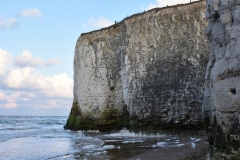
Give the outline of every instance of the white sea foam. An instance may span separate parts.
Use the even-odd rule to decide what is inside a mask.
[[[195,146],[195,143],[191,143],[191,147],[194,148],[195,148],[196,144]]]
[[[93,149],[97,146],[95,145],[94,145],[90,144],[92,145],[87,145],[82,148],[84,149]]]
[[[176,140],[175,143],[180,143],[180,141],[178,140]]]
[[[159,147],[164,147],[169,143],[165,142],[158,142],[156,145]]]
[[[201,141],[201,139],[196,139],[195,142],[197,143]]]
[[[113,145],[105,145],[104,147],[103,145],[103,149],[112,149],[116,147]]]
[[[97,156],[102,154],[102,152],[97,152],[93,154],[93,156]]]
[[[118,142],[122,140],[120,140],[106,140],[103,142]]]
[[[84,133],[85,132],[95,133],[99,133],[99,130],[88,130],[86,131],[79,131]]]
[[[104,151],[105,149],[101,147],[102,148],[95,148],[94,151]]]
[[[136,141],[124,141],[121,143],[136,143]]]
[[[185,146],[185,144],[178,144],[175,146],[180,147]]]
[[[197,139],[195,137],[191,137],[189,138],[193,141]]]
[[[152,145],[152,148],[156,148],[158,146],[156,145]]]
[[[116,133],[108,134],[104,136],[117,137],[163,137],[166,135],[162,134],[151,134],[147,135],[149,134],[139,133],[133,133],[128,130],[125,128],[122,129],[122,130]]]

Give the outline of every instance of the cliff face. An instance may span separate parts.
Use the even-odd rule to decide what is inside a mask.
[[[203,87],[205,70],[210,52],[208,44],[203,32],[207,24],[205,17],[206,5],[205,0],[188,4],[169,7],[159,9],[155,9],[129,17],[119,23],[104,29],[83,34],[79,38],[76,45],[74,60],[74,100],[72,109],[67,123],[65,128],[77,130],[80,129],[98,129],[102,130],[113,129],[119,129],[126,125],[133,129],[164,129],[189,130],[193,129],[196,130],[202,128],[201,118],[201,109],[203,97]]]
[[[227,149],[235,153],[240,154],[240,141],[239,137],[240,131],[240,91],[239,93],[240,85],[240,62],[239,64],[240,56],[240,4],[239,0],[207,0],[207,9],[206,16],[208,20],[208,26],[205,31],[209,40],[211,53],[207,67],[206,76],[203,111],[205,119],[209,126],[208,128],[211,130],[210,143],[216,147],[222,149]]]

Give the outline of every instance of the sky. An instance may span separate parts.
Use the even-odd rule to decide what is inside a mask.
[[[68,0],[53,0],[49,1],[37,0],[0,0],[0,94],[0,115],[44,116],[68,116],[71,108],[73,97],[73,61],[75,45],[78,38],[81,34],[112,25],[116,21],[120,21],[128,16],[138,13],[157,7],[162,7],[191,2],[188,0],[123,0],[119,1],[107,0]]]

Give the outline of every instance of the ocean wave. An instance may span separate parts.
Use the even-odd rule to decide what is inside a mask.
[[[151,134],[139,133],[135,133],[131,132],[125,128],[122,129],[122,130],[116,133],[107,134],[104,136],[109,137],[107,136],[114,137],[164,137],[167,135],[163,134]]]

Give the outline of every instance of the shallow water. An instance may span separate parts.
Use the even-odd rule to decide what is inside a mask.
[[[117,159],[124,159],[160,147],[180,147],[184,145],[188,145],[194,147],[198,140],[193,137],[188,137],[188,140],[182,143],[177,136],[155,135],[151,135],[130,133],[128,130],[124,129],[116,133],[106,134],[108,133],[99,133],[98,131],[86,132],[73,132],[68,130],[64,130],[63,127],[66,123],[67,117],[39,117],[17,116],[0,116],[0,159],[50,159],[54,160],[69,159],[102,159],[106,160]]]

